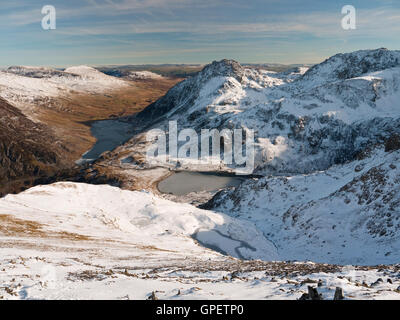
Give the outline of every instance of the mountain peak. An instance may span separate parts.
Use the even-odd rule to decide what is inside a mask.
[[[224,59],[219,61],[214,61],[210,64],[206,65],[202,71],[199,73],[208,77],[224,76],[237,78],[242,76],[244,69],[237,61],[228,59]]]
[[[84,65],[80,65],[82,66],[76,66],[70,67],[64,70],[64,72],[69,73],[67,74],[77,75],[85,79],[108,80],[117,81],[122,81],[118,79],[111,76],[109,76],[98,70],[92,67]]]
[[[220,66],[229,66],[233,67],[240,68],[241,66],[238,62],[232,59],[226,59],[226,58],[219,61],[215,60],[209,65]]]
[[[175,86],[164,96],[139,113],[137,117],[141,118],[154,119],[159,117],[174,109],[177,105],[189,107],[193,104],[208,81],[214,78],[223,77],[232,77],[236,79],[240,82],[244,75],[244,69],[237,61],[226,59],[215,61],[205,66],[202,70],[192,77],[189,78]]]
[[[354,78],[368,73],[375,72],[395,67],[400,67],[400,51],[394,51],[383,48],[368,50],[361,50],[349,53],[339,53],[329,58],[323,62],[312,67],[305,73],[303,79],[308,80],[319,78],[329,82],[330,81],[343,80]]]
[[[47,67],[25,66],[11,66],[4,70],[6,73],[13,74],[26,77],[35,78],[50,78],[54,76],[60,76],[64,75],[64,72],[48,67]]]
[[[16,65],[12,65],[14,66],[10,66],[5,70],[9,71],[28,70],[55,70],[55,69],[48,67],[29,66]]]
[[[86,66],[87,65],[82,65],[80,66],[73,66],[66,69],[64,71],[68,73],[74,73],[79,75],[93,73],[100,73],[99,71],[92,67]]]

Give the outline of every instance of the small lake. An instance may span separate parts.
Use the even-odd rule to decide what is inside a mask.
[[[176,172],[158,184],[158,188],[161,193],[172,194],[178,196],[182,196],[192,192],[208,191],[209,192],[216,191],[223,188],[230,187],[235,187],[241,184],[247,178],[242,176],[230,176],[217,173],[189,172]]]
[[[92,134],[97,140],[94,146],[82,156],[80,160],[77,161],[78,165],[87,162],[91,162],[98,159],[103,152],[107,151],[111,151],[131,138],[133,134],[132,131],[132,124],[116,120],[102,120],[100,121],[96,121],[91,124],[91,130]]]

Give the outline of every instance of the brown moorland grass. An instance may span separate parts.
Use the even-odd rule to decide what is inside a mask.
[[[10,215],[4,214],[0,214],[0,234],[8,236],[34,237],[45,238],[56,238],[68,240],[90,240],[90,237],[78,234],[66,232],[62,232],[48,231],[44,230],[44,225],[34,221],[25,220],[19,219]]]
[[[81,155],[92,147],[95,142],[95,138],[91,135],[90,128],[90,122],[93,121],[121,117],[134,114],[142,110],[147,106],[161,97],[172,87],[183,79],[158,79],[154,80],[148,80],[131,82],[128,87],[123,88],[100,94],[73,94],[67,98],[61,98],[57,101],[59,106],[58,108],[44,108],[39,115],[39,120],[46,124],[54,130],[56,136],[61,140],[65,150],[65,158],[72,162],[80,158]]]

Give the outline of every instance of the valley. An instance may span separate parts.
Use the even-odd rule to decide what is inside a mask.
[[[400,215],[399,170],[400,148],[400,52],[377,48],[335,55],[317,65],[270,70],[226,59],[205,65],[185,79],[166,77],[127,66],[95,69],[81,66],[61,70],[14,68],[0,72],[1,103],[3,133],[1,155],[3,196],[0,200],[0,268],[6,271],[1,277],[0,297],[7,299],[77,299],[309,299],[310,287],[316,288],[324,299],[333,299],[338,287],[344,290],[344,299],[400,299]],[[254,137],[254,171],[247,176],[235,175],[236,164],[223,162],[226,139],[218,136],[217,161],[203,166],[186,154],[178,158],[165,150],[165,161],[155,161],[147,156],[153,141],[146,137],[154,128],[171,135],[171,122],[176,123],[179,131],[189,129],[197,133],[204,129],[253,131]],[[189,143],[179,138],[178,148]],[[239,144],[242,151],[246,143],[243,139]]]
[[[147,105],[161,96],[172,86],[183,79],[176,79],[163,78],[155,80],[137,81],[125,81],[106,76],[95,70],[87,67],[70,68],[75,73],[63,72],[47,68],[11,67],[0,73],[0,81],[1,97],[16,107],[26,118],[45,129],[47,135],[37,134],[36,139],[38,144],[49,139],[48,135],[58,146],[58,155],[64,164],[55,166],[49,171],[21,172],[7,180],[3,180],[0,189],[9,192],[18,192],[36,184],[55,181],[68,178],[73,179],[80,172],[75,163],[83,154],[92,148],[96,143],[96,138],[91,132],[91,124],[96,121],[106,119],[113,119],[133,114],[140,111]],[[24,130],[16,125],[15,130]],[[15,161],[19,161],[18,156]],[[18,164],[23,167],[23,163]]]

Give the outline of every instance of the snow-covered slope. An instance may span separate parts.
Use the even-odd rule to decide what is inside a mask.
[[[343,287],[345,299],[364,298],[372,299],[383,298],[397,299],[399,295],[398,266],[377,269],[373,268],[343,267],[310,263],[291,263],[252,261],[243,261],[222,255],[198,244],[193,238],[195,236],[210,247],[232,254],[275,259],[276,250],[251,224],[213,212],[198,209],[189,205],[172,203],[143,192],[123,191],[114,187],[69,183],[59,183],[49,186],[39,186],[17,195],[10,195],[0,200],[0,299],[145,299],[153,297],[168,299],[297,299],[307,292],[307,286],[317,286],[324,299],[332,299],[337,286]]]
[[[11,66],[4,70],[5,72],[17,75],[34,78],[50,78],[58,76],[61,77],[67,77],[74,78],[78,77],[76,75],[65,72],[55,69],[47,67],[42,67],[22,66]]]
[[[378,49],[337,55],[310,69],[300,68],[288,72],[278,73],[246,68],[234,61],[224,60],[207,65],[202,72],[172,88],[165,96],[147,108],[132,120],[152,123],[151,128],[166,129],[169,120],[177,120],[180,129],[190,127],[199,132],[204,128],[228,129],[241,128],[254,130],[256,141],[256,173],[264,174],[312,173],[316,170],[324,170],[335,164],[354,159],[355,155],[370,144],[381,143],[393,132],[399,132],[400,100],[400,52]],[[126,145],[126,150],[136,150],[136,138]]]
[[[363,264],[370,265],[398,263],[400,259],[400,210],[400,194],[397,187],[400,180],[400,172],[398,166],[400,151],[386,152],[379,147],[367,157],[344,165],[334,166],[328,170],[311,174],[282,177],[267,177],[246,182],[234,190],[224,191],[218,194],[206,207],[222,212],[225,212],[232,216],[254,222],[256,226],[262,230],[265,236],[277,246],[280,258],[344,264]]]
[[[81,65],[83,66],[80,66],[70,67],[64,70],[64,72],[70,74],[79,75],[82,79],[87,80],[93,80],[101,82],[101,81],[105,81],[105,83],[121,83],[121,80],[117,78],[109,76],[99,71],[92,67]]]
[[[68,183],[59,183],[49,186],[37,186],[17,195],[9,195],[0,200],[0,211],[18,219],[31,220],[46,226],[46,231],[57,232],[67,232],[89,237],[128,241],[140,245],[153,245],[165,250],[171,250],[178,249],[183,252],[198,254],[205,250],[195,244],[192,236],[205,245],[215,248],[232,256],[249,259],[256,259],[273,260],[277,258],[275,248],[250,223],[238,221],[225,215],[203,210],[184,204],[178,204],[158,198],[148,193],[125,191],[115,187]]]
[[[332,82],[360,77],[362,75],[387,69],[399,67],[400,61],[400,51],[391,51],[383,48],[375,50],[361,50],[356,52],[343,54],[338,54],[311,68],[305,75],[302,82],[307,83],[307,82],[311,83],[310,86]]]
[[[160,75],[149,71],[131,71],[126,77],[132,80],[140,80],[155,79],[159,79],[164,78]]]
[[[85,66],[73,67],[69,68],[64,71],[49,68],[33,67],[16,67],[14,66],[0,72],[0,96],[11,104],[30,115],[38,107],[43,106],[50,107],[57,102],[53,99],[67,97],[72,93],[100,93],[129,85],[128,82],[104,74],[90,67]]]

